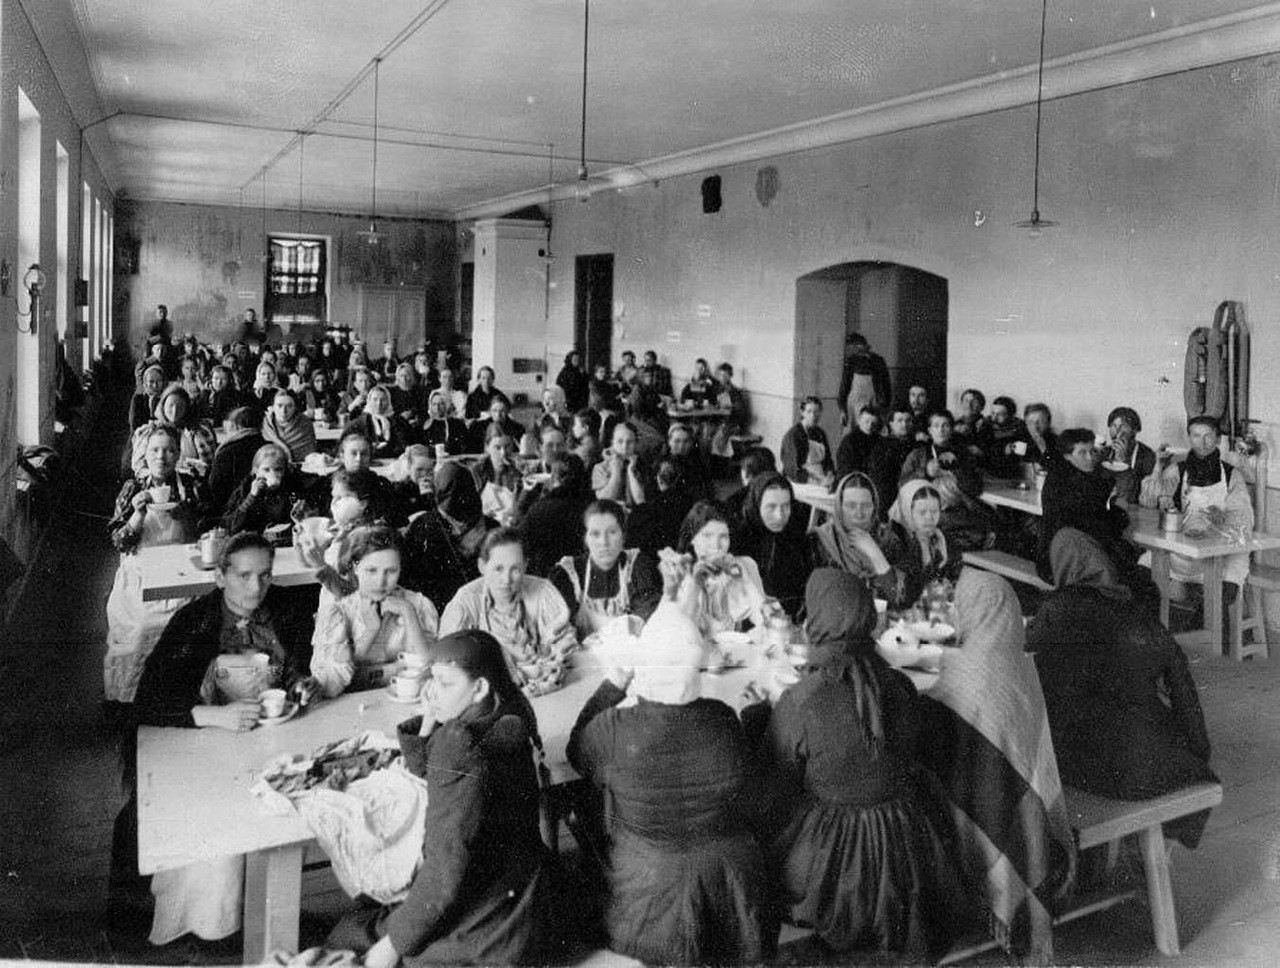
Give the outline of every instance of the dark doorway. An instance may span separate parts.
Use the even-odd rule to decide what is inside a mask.
[[[819,396],[824,402],[823,426],[829,434],[839,435],[843,402],[836,399],[842,381],[846,334],[858,332],[866,337],[874,351],[884,357],[890,372],[893,403],[905,402],[910,385],[924,385],[934,406],[945,403],[947,371],[948,285],[944,278],[910,266],[884,262],[851,262],[830,266],[797,279],[795,363],[795,391],[797,400],[809,395]]]
[[[585,370],[589,375],[596,364],[611,365],[612,312],[613,274],[614,256],[610,253],[578,256],[575,260],[575,322],[574,345],[582,354]]]

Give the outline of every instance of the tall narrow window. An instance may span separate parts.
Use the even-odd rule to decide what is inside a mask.
[[[114,215],[110,214],[107,219],[106,255],[105,259],[106,297],[105,303],[107,320],[106,339],[110,342],[114,337],[113,323],[114,317]]]
[[[19,284],[30,266],[40,262],[41,196],[41,116],[20,88],[18,94],[18,263],[14,270]],[[17,285],[18,312],[30,315],[18,318],[19,330],[16,340],[17,438],[23,445],[40,443],[41,404],[40,399],[40,344],[38,308],[32,305],[23,286]]]
[[[269,264],[264,314],[266,323],[305,323],[320,322],[327,319],[327,239],[284,236],[270,236],[269,241]]]
[[[69,238],[69,155],[60,142],[55,142],[57,171],[56,216],[56,237],[57,253],[56,284],[50,287],[49,307],[53,310],[59,336],[65,338],[68,333],[69,262],[68,258]]]
[[[95,195],[93,202],[93,271],[91,287],[94,310],[93,314],[97,331],[97,342],[99,347],[104,346],[104,324],[101,294],[102,261],[101,202]]]
[[[91,301],[88,297],[88,281],[90,277],[92,257],[92,199],[90,187],[87,183],[82,183],[81,200],[81,220],[80,253],[78,279],[85,283],[83,304],[77,308],[77,319],[84,323],[85,338],[82,342],[83,366],[87,370],[93,360],[98,356],[100,348],[97,342],[97,335],[91,316]]]

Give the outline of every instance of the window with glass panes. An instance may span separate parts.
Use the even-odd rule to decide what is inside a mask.
[[[327,318],[327,294],[326,290],[327,256],[327,240],[271,236],[269,242],[267,297],[264,301],[265,322],[286,323],[322,322]]]

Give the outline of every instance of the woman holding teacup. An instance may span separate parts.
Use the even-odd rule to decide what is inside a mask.
[[[403,546],[398,533],[389,527],[375,526],[353,531],[347,549],[347,570],[356,583],[356,592],[323,605],[317,617],[310,671],[327,697],[334,697],[348,689],[361,689],[385,684],[394,674],[401,652],[425,660],[440,623],[436,608],[426,596],[399,586]]]
[[[683,521],[676,550],[664,549],[660,554],[660,566],[667,581],[671,575],[679,581],[678,597],[682,610],[694,620],[704,635],[735,629],[748,620],[758,626],[763,625],[766,598],[757,564],[751,558],[730,554],[731,533],[727,516],[712,501],[698,501],[690,510]]]
[[[198,479],[178,470],[182,433],[170,424],[154,423],[138,430],[144,437],[144,465],[133,478],[122,486],[109,527],[112,542],[121,554],[121,561],[107,604],[107,653],[104,664],[104,694],[107,701],[132,702],[144,661],[175,610],[186,600],[182,599],[143,600],[143,573],[134,553],[141,547],[190,542],[196,537],[197,525],[206,511],[203,488]]]

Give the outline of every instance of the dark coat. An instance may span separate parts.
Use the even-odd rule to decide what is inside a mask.
[[[437,444],[445,444],[446,455],[459,455],[468,452],[469,436],[466,424],[460,418],[448,417],[444,420],[432,420],[424,424],[420,434],[423,443],[433,450]]]
[[[567,752],[571,765],[604,793],[611,845],[606,923],[612,950],[654,964],[759,963],[773,937],[765,938],[764,861],[747,824],[751,791],[748,750],[742,727],[732,709],[717,700],[699,699],[686,705],[670,705],[641,699],[634,708],[616,708],[626,695],[606,679],[584,707],[570,735]]]
[[[387,935],[406,966],[474,964],[501,965],[528,963],[537,958],[547,915],[548,859],[539,832],[539,791],[529,730],[523,717],[504,703],[486,713],[470,712],[437,727],[428,737],[417,736],[422,720],[418,716],[399,725],[398,736],[406,768],[427,781],[430,794],[426,811],[422,861],[404,900],[396,906],[360,910],[344,919],[330,936],[328,946],[364,950]]]
[[[782,472],[788,479],[798,483],[807,483],[810,477],[804,467],[807,460],[810,438],[822,444],[825,450],[822,466],[827,473],[834,473],[835,463],[830,445],[824,430],[817,426],[808,431],[798,422],[784,435],[781,446],[780,458],[782,466]]]
[[[223,592],[216,589],[183,606],[173,615],[145,664],[135,697],[134,705],[138,723],[143,725],[195,727],[190,711],[202,703],[200,692],[209,665],[220,654],[223,613]],[[281,589],[270,588],[258,613],[272,616],[270,623],[281,645],[285,648],[283,681],[287,685],[308,674],[310,659],[311,618],[283,605]]]
[[[407,422],[396,414],[388,418],[390,429],[389,437],[382,439],[375,434],[372,417],[362,412],[359,416],[353,418],[343,427],[343,433],[353,429],[359,429],[370,439],[374,458],[393,458],[399,456],[408,445],[417,442],[417,435]]]
[[[1114,484],[1112,478],[1098,471],[1087,475],[1066,460],[1059,460],[1050,466],[1041,493],[1042,512],[1037,555],[1037,571],[1043,580],[1052,583],[1053,574],[1048,552],[1054,536],[1063,528],[1075,528],[1096,539],[1126,579],[1136,562],[1137,552],[1124,536],[1128,523],[1128,514],[1120,507],[1106,507]]]
[[[240,482],[222,509],[222,527],[230,534],[248,530],[262,532],[269,526],[292,523],[291,511],[296,501],[305,500],[309,482],[296,474],[287,474],[280,487],[273,491],[263,491],[256,495],[251,492],[254,478],[252,472]]]
[[[211,462],[207,484],[208,497],[211,507],[217,509],[216,513],[224,509],[233,491],[251,471],[254,454],[265,442],[260,432],[254,431],[218,445]]]
[[[476,420],[487,414],[493,399],[502,399],[507,405],[509,411],[511,407],[511,402],[505,393],[495,387],[488,391],[477,385],[468,394],[465,402],[464,417],[469,420]]]
[[[1092,588],[1073,586],[1050,593],[1026,629],[1027,647],[1035,655],[1062,782],[1102,796],[1120,799],[1147,799],[1193,783],[1216,780],[1209,766],[1210,744],[1196,687],[1184,653],[1167,630],[1125,601],[1111,598]],[[1208,812],[1166,827],[1166,832],[1190,847],[1198,843]]]
[[[588,406],[590,382],[588,376],[579,369],[566,362],[557,376],[555,384],[564,391],[566,406],[571,414]]]

